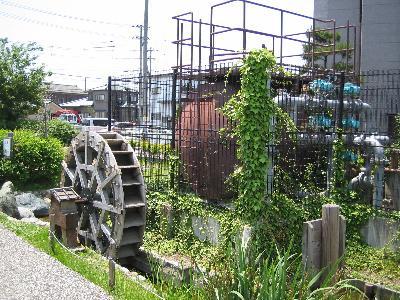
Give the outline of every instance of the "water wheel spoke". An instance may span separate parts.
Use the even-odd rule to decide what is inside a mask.
[[[93,201],[93,206],[99,209],[114,213],[118,214],[122,214],[122,210],[117,208],[118,207],[113,206],[113,205],[98,201]]]
[[[101,190],[109,184],[114,178],[114,177],[118,175],[118,171],[114,169],[106,178],[101,178],[103,177],[99,174],[98,173],[99,177],[100,181],[101,181],[98,187]]]
[[[67,163],[63,160],[62,162],[62,166],[66,175],[68,176],[72,183],[74,183],[75,179],[75,176],[71,171],[68,166]]]
[[[78,154],[76,149],[76,145],[75,147],[74,143],[72,147],[76,162],[76,167],[77,165],[76,171],[78,175],[80,182],[82,188],[87,188],[87,180],[86,175],[83,171],[82,173],[82,164],[80,163]]]
[[[101,224],[101,226],[100,226],[102,231],[108,240],[109,240],[110,244],[115,244],[115,242],[113,238],[112,239],[111,229],[105,224]]]
[[[101,210],[100,215],[98,219],[97,227],[96,229],[99,234],[101,229],[101,225],[103,222],[105,217],[108,212],[104,210]]]
[[[76,182],[76,180],[79,176],[78,170],[76,167],[74,174],[74,179],[72,183],[72,186],[75,186]]]
[[[102,243],[99,239],[99,232],[98,232],[96,227],[97,223],[96,217],[94,213],[91,213],[89,216],[91,230],[92,232],[92,237],[95,243],[96,247],[96,248],[100,250],[100,252],[103,252],[103,247]]]
[[[104,149],[105,145],[104,141],[101,141],[97,155],[97,156],[93,161],[93,169],[92,174],[90,180],[89,187],[93,193],[95,191],[94,184],[96,180],[97,176],[99,172],[98,171],[99,163],[103,154]]]
[[[108,195],[108,191],[102,190],[98,190],[99,194],[101,198],[101,202],[104,204],[110,204],[110,199]]]
[[[94,193],[96,191],[98,184],[97,175],[98,177],[98,172],[97,168],[94,168],[93,172],[91,173],[91,177],[89,181],[88,186],[92,193]]]
[[[86,208],[83,208],[79,219],[77,229],[79,233],[79,230],[81,230],[82,226],[85,224],[88,219],[88,213]]]

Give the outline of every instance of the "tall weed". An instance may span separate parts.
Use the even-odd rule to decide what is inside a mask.
[[[284,252],[280,251],[277,247],[267,255],[263,253],[253,256],[251,245],[244,245],[238,242],[235,250],[233,247],[229,250],[232,258],[230,269],[230,273],[224,275],[230,277],[230,280],[216,280],[220,283],[225,282],[225,286],[216,286],[214,289],[216,299],[225,300],[237,299],[246,300],[286,300],[343,299],[348,299],[350,293],[352,293],[351,299],[363,299],[363,295],[359,290],[354,287],[349,285],[347,280],[342,280],[334,284],[337,275],[338,263],[331,267],[329,272],[323,270],[314,276],[309,276],[303,266],[300,254],[292,254],[292,243]],[[319,288],[315,289],[312,288],[319,284]]]

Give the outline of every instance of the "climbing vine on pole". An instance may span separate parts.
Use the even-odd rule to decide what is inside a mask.
[[[241,80],[241,88],[239,92],[227,102],[221,110],[225,115],[233,121],[232,136],[237,139],[238,147],[237,155],[241,163],[239,168],[235,171],[239,184],[239,195],[236,203],[236,207],[241,216],[246,220],[251,221],[256,221],[265,204],[266,178],[269,163],[269,159],[266,147],[276,139],[274,121],[278,124],[289,126],[291,130],[295,127],[288,115],[280,109],[273,99],[269,83],[272,73],[277,71],[276,59],[271,52],[265,49],[251,51],[244,59],[243,64],[240,68]]]

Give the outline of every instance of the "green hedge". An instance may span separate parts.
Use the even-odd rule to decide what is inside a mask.
[[[73,125],[67,122],[56,119],[51,119],[47,124],[47,132],[48,136],[53,137],[58,139],[65,145],[69,145],[73,137],[75,137],[79,132],[75,129]],[[34,131],[43,137],[45,134],[45,124],[43,121],[29,120],[20,120],[17,125],[17,129],[21,129]]]
[[[11,180],[18,188],[25,189],[33,186],[40,187],[45,187],[58,185],[61,169],[61,163],[64,153],[62,144],[58,139],[50,137],[46,138],[38,136],[35,132],[27,130],[16,130],[14,133],[14,154],[11,159],[7,159],[2,156],[3,146],[0,142],[0,182]],[[8,130],[0,130],[0,140],[7,136]]]
[[[130,142],[131,146],[135,149],[141,149],[146,152],[148,152],[153,155],[160,154],[168,154],[172,152],[170,144],[160,144],[152,143],[145,139],[140,139],[142,140],[131,140]]]

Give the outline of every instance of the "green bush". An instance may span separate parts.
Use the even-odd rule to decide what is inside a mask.
[[[73,137],[75,137],[78,133],[78,132],[73,125],[67,122],[56,119],[51,119],[47,124],[47,136],[52,137],[59,139],[64,145],[69,145]],[[41,136],[45,136],[45,124],[43,121],[29,120],[22,120],[18,122],[17,127],[19,129],[29,130],[34,131]]]
[[[48,122],[48,135],[55,138],[59,139],[64,145],[69,145],[73,137],[74,138],[78,133],[79,132],[75,129],[73,125],[67,122],[56,119],[54,119]]]
[[[36,120],[22,119],[20,120],[18,120],[16,125],[16,129],[20,129],[29,130],[39,133],[43,132],[44,128],[44,122]]]
[[[152,143],[145,139],[141,139],[143,140],[131,140],[130,142],[131,146],[135,149],[140,149],[153,155],[160,154],[168,154],[172,152],[170,144],[160,144]]]
[[[13,156],[10,160],[3,157],[0,158],[0,182],[10,180],[19,188],[25,188],[28,186],[46,186],[56,185],[59,180],[61,163],[63,156],[63,146],[59,140],[51,137],[47,138],[38,136],[35,132],[26,130],[16,130],[14,133],[14,139]],[[7,130],[0,130],[0,141],[8,134]],[[0,150],[2,153],[2,143],[0,143]]]

